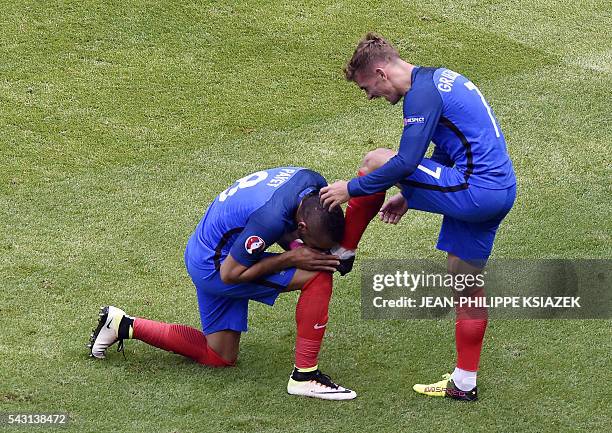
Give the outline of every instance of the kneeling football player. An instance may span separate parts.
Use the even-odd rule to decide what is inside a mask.
[[[240,179],[216,197],[197,226],[188,242],[185,254],[186,268],[196,288],[203,332],[185,325],[164,323],[126,315],[124,311],[112,306],[102,307],[98,325],[92,334],[89,346],[92,357],[104,359],[106,349],[118,341],[121,351],[124,339],[137,339],[159,348],[186,356],[202,364],[215,367],[235,366],[241,334],[247,330],[248,305],[250,300],[272,305],[281,292],[301,290],[296,309],[297,337],[295,348],[295,365],[287,386],[288,393],[330,400],[348,400],[356,397],[356,392],[336,384],[318,369],[318,356],[328,320],[328,308],[332,293],[332,273],[339,264],[338,258],[325,252],[339,243],[344,229],[344,216],[340,208],[329,211],[322,207],[319,200],[319,190],[328,184],[322,175],[308,169],[293,167],[282,167],[257,172]],[[276,242],[288,251],[278,254],[266,252],[266,248]]]

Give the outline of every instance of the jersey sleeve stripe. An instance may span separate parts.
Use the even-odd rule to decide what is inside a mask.
[[[236,234],[241,232],[245,227],[237,227],[230,230],[224,233],[221,239],[217,245],[215,249],[215,254],[213,259],[215,268],[218,272],[220,270],[221,262],[222,251],[225,246],[228,242],[231,237]]]
[[[466,161],[467,169],[464,175],[466,183],[474,170],[473,157],[471,145],[465,136],[454,123],[447,118],[443,116],[440,119],[440,123],[448,128],[458,137],[465,149],[467,163]]]

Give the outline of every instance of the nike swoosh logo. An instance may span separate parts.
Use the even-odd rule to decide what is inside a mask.
[[[345,393],[349,393],[352,391],[347,389],[346,389],[343,391],[335,391],[319,392],[315,392],[313,391],[314,394],[328,394]]]
[[[319,325],[317,322],[314,326],[314,329],[321,329],[326,327],[327,325],[327,323],[323,324],[324,325]]]
[[[111,319],[106,326],[107,329],[110,329],[110,326],[114,318],[111,318]]]

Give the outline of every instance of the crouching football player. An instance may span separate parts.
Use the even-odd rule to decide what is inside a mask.
[[[235,365],[241,334],[247,330],[248,305],[250,300],[272,305],[281,292],[301,290],[296,309],[297,337],[295,348],[295,365],[287,386],[287,393],[330,400],[348,400],[357,397],[355,392],[338,385],[318,369],[318,357],[328,320],[328,308],[332,292],[332,273],[339,263],[337,257],[324,253],[340,241],[344,228],[344,216],[339,207],[332,211],[324,209],[319,202],[319,190],[328,184],[322,175],[308,169],[293,167],[282,167],[257,172],[240,179],[216,197],[197,226],[188,242],[185,254],[186,268],[196,288],[203,332],[185,325],[164,323],[126,315],[124,311],[112,306],[102,308],[97,328],[93,332],[89,346],[93,358],[104,358],[106,349],[118,341],[121,350],[125,339],[138,339],[156,347],[183,355],[207,366],[226,367]],[[275,242],[288,251],[278,254],[264,251]]]
[[[346,78],[356,83],[371,100],[382,96],[393,105],[403,99],[403,128],[398,151],[380,148],[367,154],[356,178],[349,182],[339,181],[321,190],[322,201],[327,206],[333,207],[348,201],[346,216],[346,230],[340,247],[331,251],[350,266],[359,241],[370,220],[380,211],[380,217],[385,223],[397,224],[409,208],[444,215],[436,248],[446,252],[448,274],[477,276],[481,273],[491,253],[498,228],[512,207],[516,196],[516,178],[501,128],[491,108],[478,88],[465,77],[448,69],[415,66],[401,59],[397,50],[381,36],[370,32],[358,45],[345,70]],[[487,311],[478,299],[486,296],[481,284],[462,292],[464,303],[455,308],[457,321],[455,327],[457,362],[452,375],[444,375],[443,380],[429,385],[417,384],[412,388],[420,394],[469,401],[477,400],[476,381],[483,341],[488,321]],[[384,203],[386,190],[396,184],[402,191]],[[430,158],[424,157],[432,141],[436,145]]]

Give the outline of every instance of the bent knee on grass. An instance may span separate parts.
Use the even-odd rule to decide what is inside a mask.
[[[208,334],[206,337],[208,346],[224,359],[230,362],[234,362],[238,355],[240,342],[241,333],[236,331],[228,330],[224,330]]]

